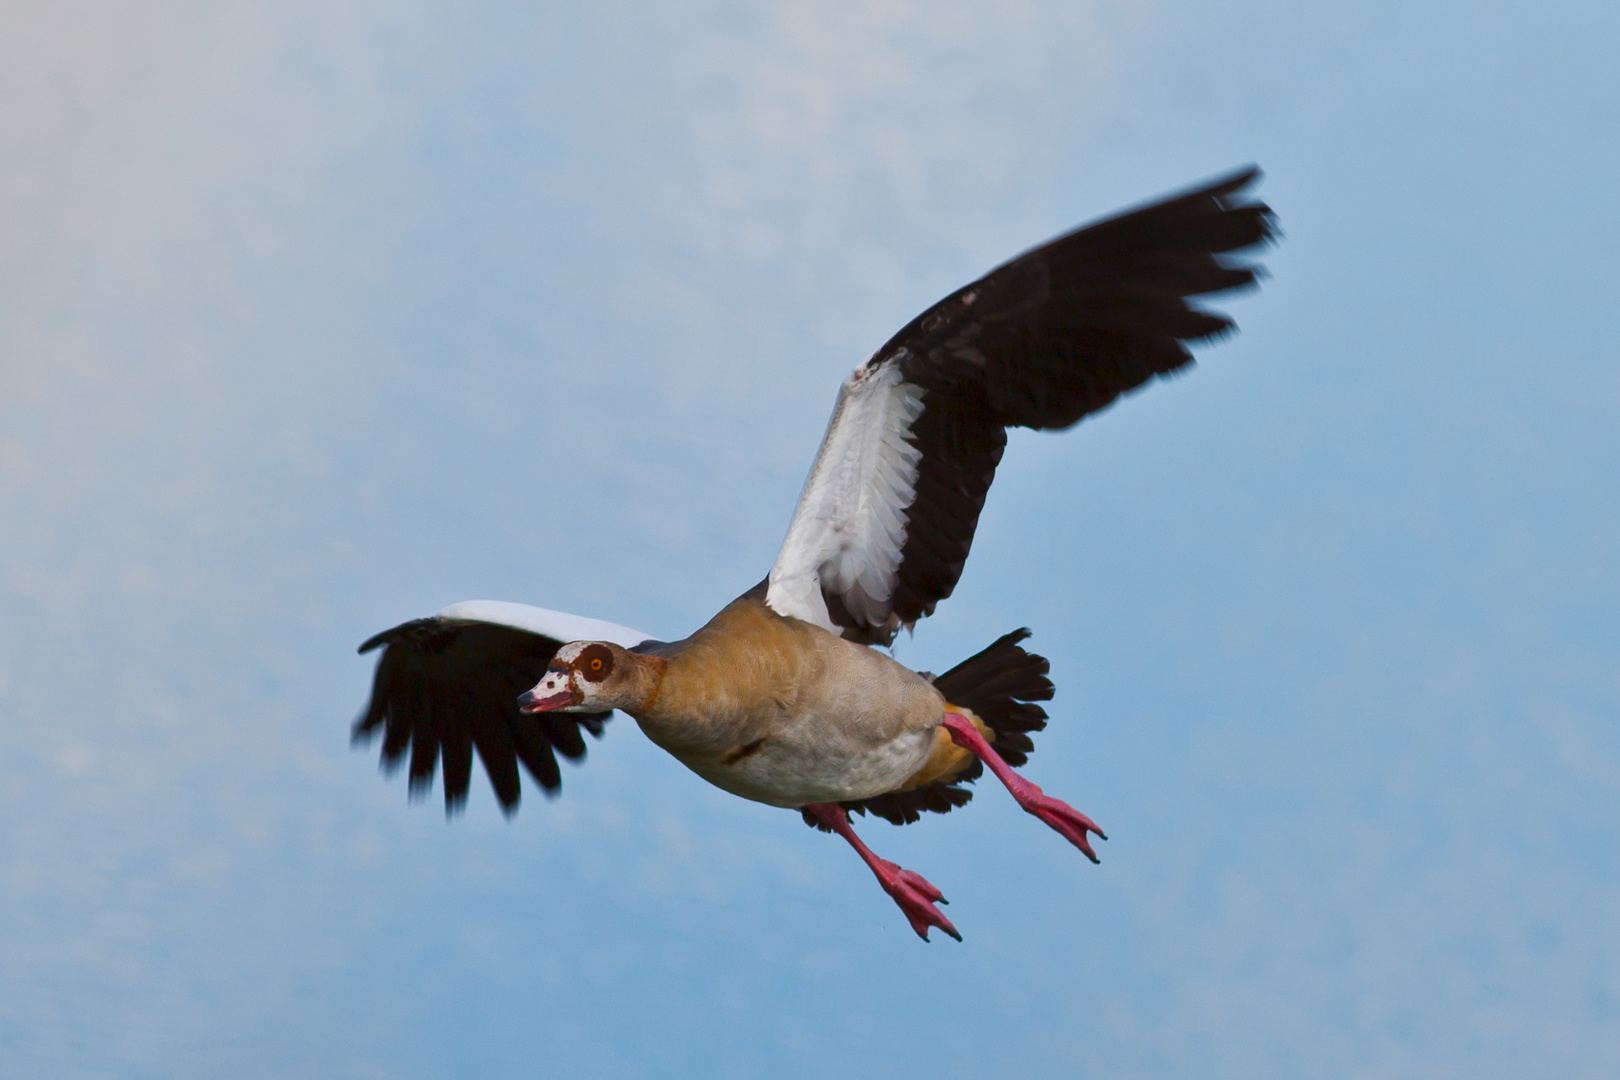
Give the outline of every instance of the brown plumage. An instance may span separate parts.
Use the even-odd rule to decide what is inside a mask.
[[[862,800],[954,778],[978,759],[951,742],[938,723],[949,704],[934,683],[875,650],[851,642],[798,619],[777,614],[762,602],[745,596],[731,603],[689,639],[635,653],[624,650],[613,679],[592,698],[591,707],[610,703],[633,716],[650,739],[713,784],[747,798],[784,807],[800,807],[813,802]],[[996,733],[980,725],[991,740]]]
[[[1020,803],[1092,858],[1095,823],[1018,775],[1053,694],[1046,660],[1021,648],[1027,629],[1008,634],[936,679],[911,671],[875,648],[932,611],[959,580],[1010,427],[1066,428],[1151,380],[1190,366],[1190,345],[1227,333],[1231,320],[1193,304],[1196,297],[1254,284],[1260,269],[1236,256],[1275,235],[1270,208],[1242,196],[1259,172],[1250,169],[1067,234],[1020,256],[945,298],[912,321],[847,378],[778,557],[767,578],[685,639],[665,644],[628,628],[513,604],[475,600],[379,634],[361,648],[383,647],[369,707],[354,727],[357,740],[382,733],[385,765],[410,760],[411,791],[425,790],[442,755],[448,808],[464,801],[473,749],[483,760],[503,809],[517,808],[520,761],[548,793],[561,786],[554,755],[584,757],[580,727],[597,736],[612,709],[628,712],[650,739],[708,781],[747,799],[800,810],[807,822],[846,837],[925,940],[930,926],[958,935],[935,905],[944,898],[929,882],[874,855],[849,827],[850,810],[905,824],[967,803],[970,784],[988,767]]]

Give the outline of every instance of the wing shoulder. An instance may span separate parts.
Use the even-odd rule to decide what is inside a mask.
[[[891,596],[905,538],[905,511],[914,502],[921,452],[911,436],[912,425],[924,409],[922,388],[905,380],[898,364],[862,365],[842,385],[828,426],[767,585],[766,602],[780,614],[791,615],[838,633],[850,627],[883,626],[888,621]]]

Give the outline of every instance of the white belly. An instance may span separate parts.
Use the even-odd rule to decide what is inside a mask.
[[[935,742],[934,728],[905,733],[878,745],[849,736],[818,718],[805,717],[779,728],[752,752],[728,764],[706,756],[700,758],[675,753],[682,762],[717,787],[745,798],[780,807],[796,807],[815,802],[835,802],[862,799],[894,790],[923,766]]]

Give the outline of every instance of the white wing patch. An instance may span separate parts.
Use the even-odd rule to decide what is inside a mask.
[[[866,625],[881,626],[888,619],[907,528],[904,513],[914,500],[921,452],[907,437],[912,424],[923,411],[923,389],[903,381],[898,364],[892,360],[873,369],[863,365],[845,381],[769,581],[766,602],[774,611],[841,632],[829,615],[821,589],[840,595],[849,613]]]
[[[565,643],[577,641],[606,641],[628,649],[653,638],[643,632],[604,621],[513,602],[486,600],[474,600],[454,604],[437,613],[442,618],[497,624],[531,632]]]

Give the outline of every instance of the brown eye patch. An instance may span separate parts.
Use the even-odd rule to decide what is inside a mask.
[[[587,681],[595,683],[602,681],[611,674],[614,664],[613,655],[605,645],[593,644],[582,651],[576,663],[578,669]]]

